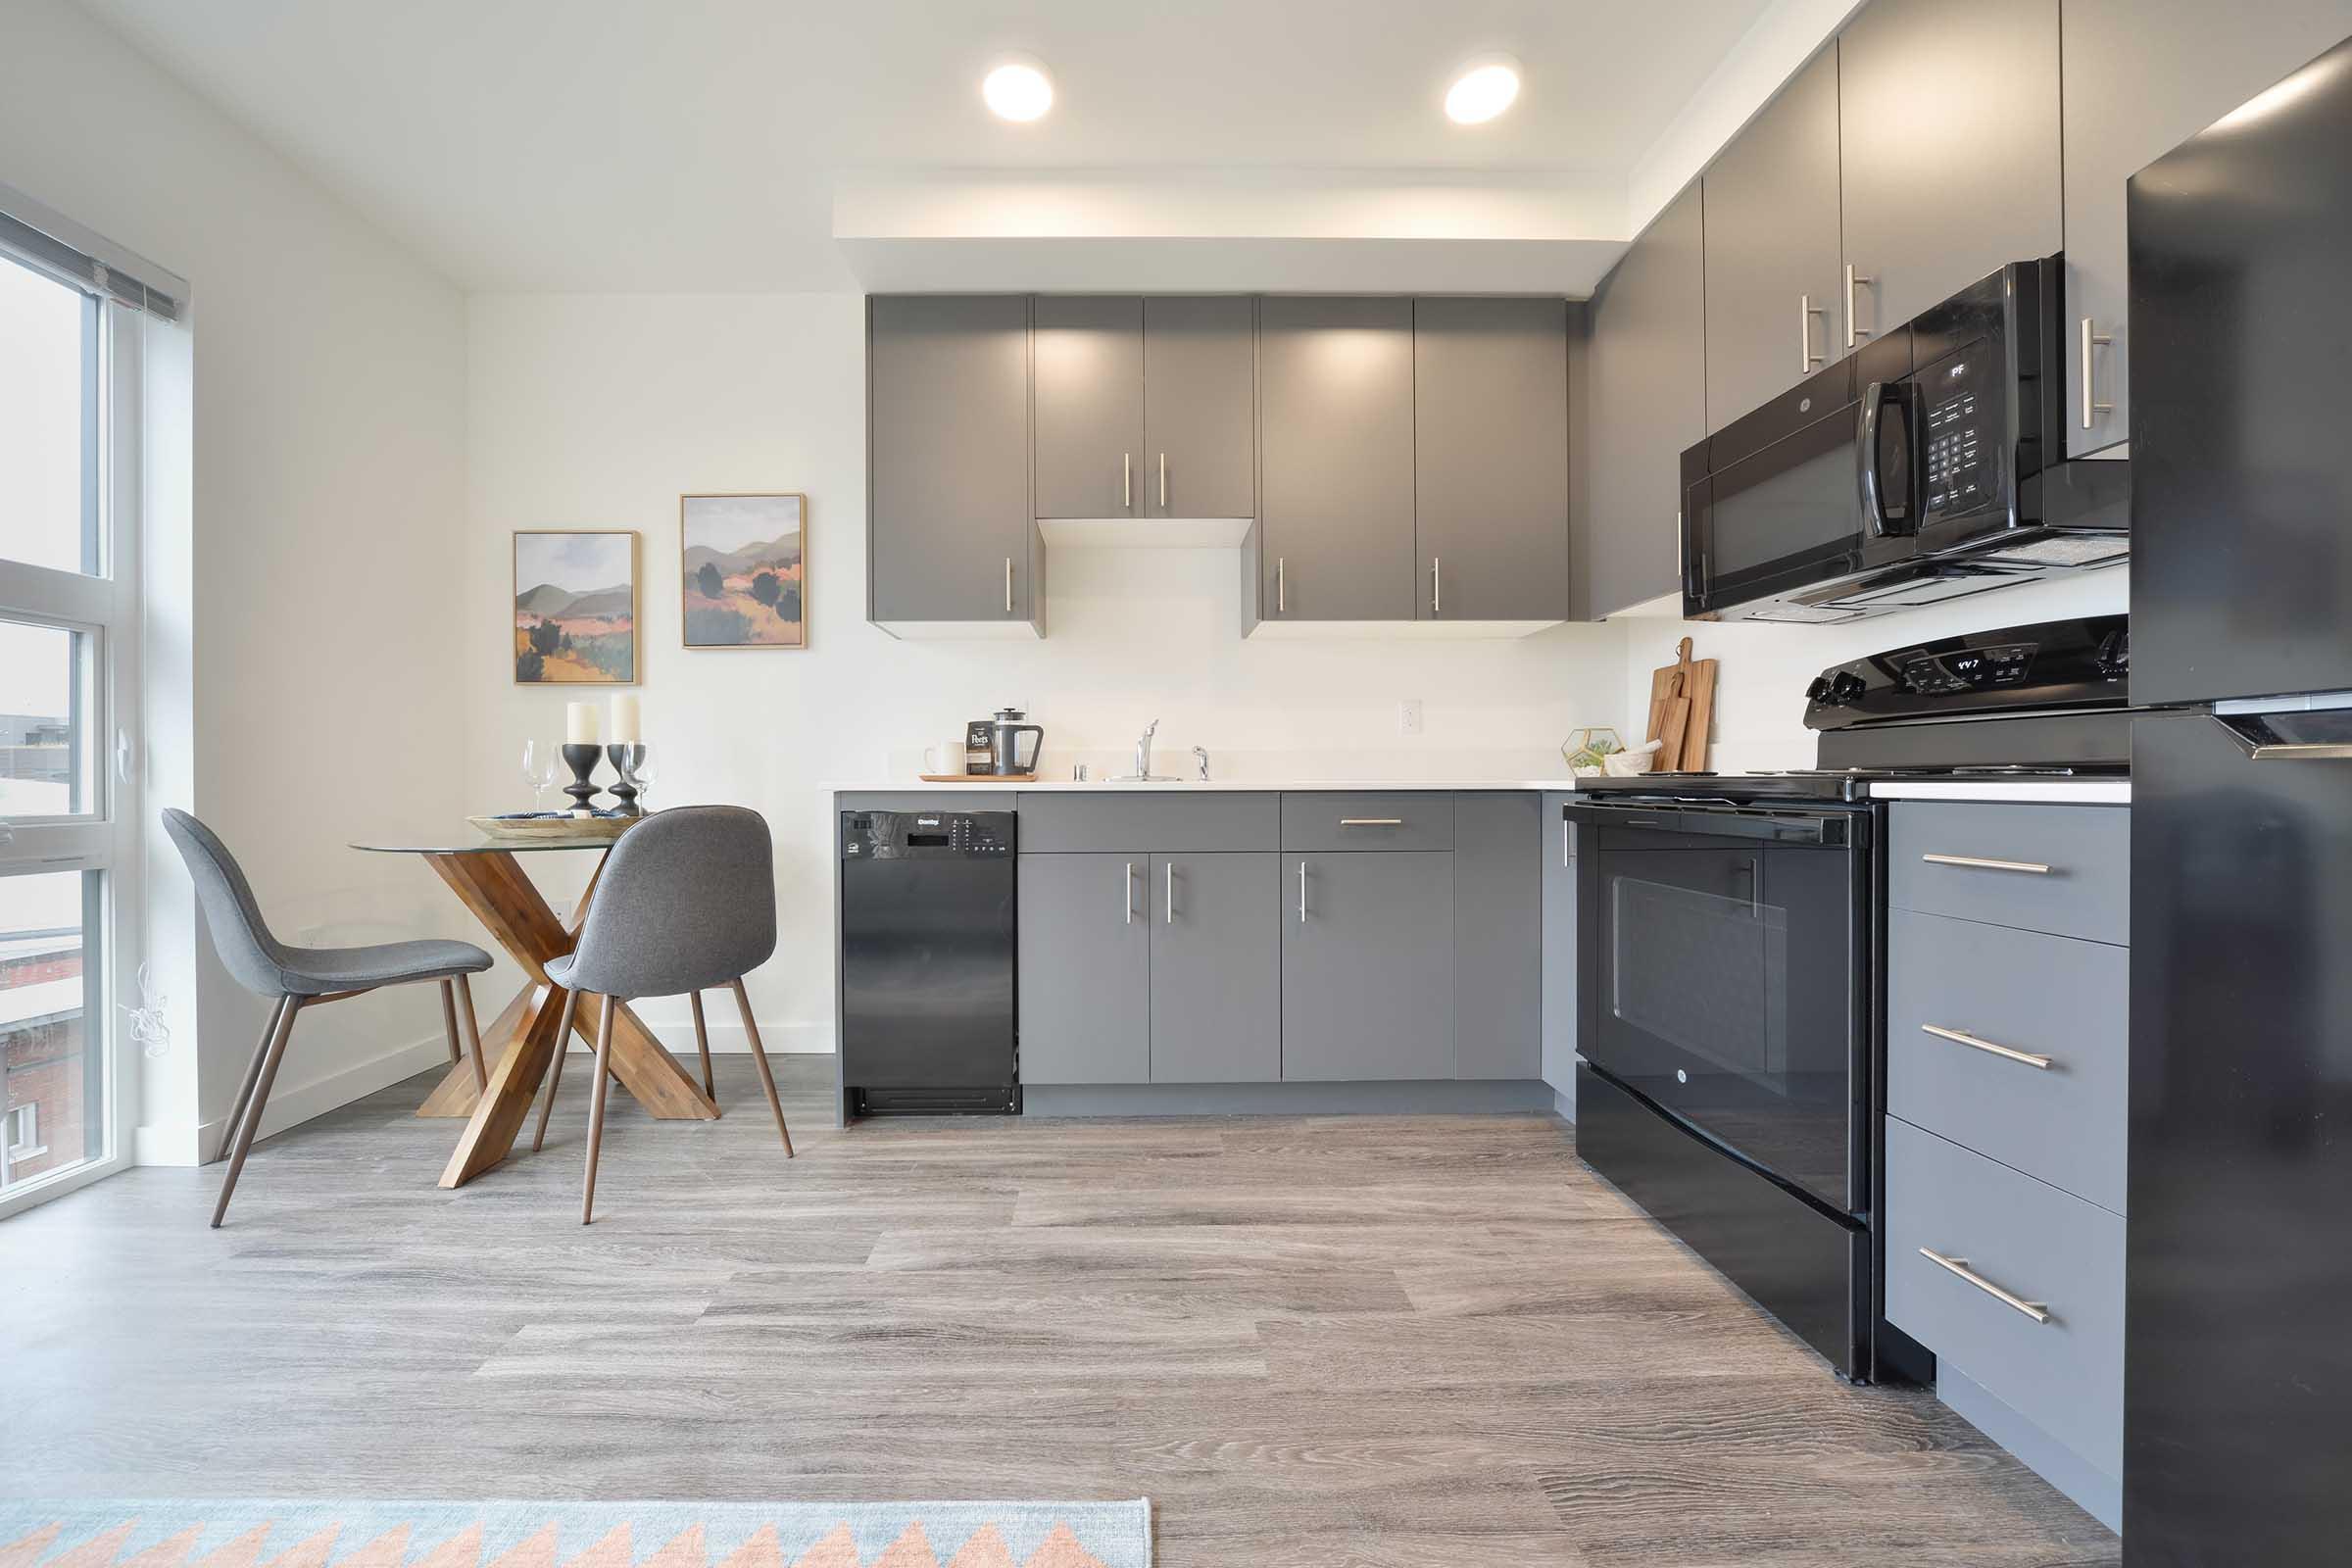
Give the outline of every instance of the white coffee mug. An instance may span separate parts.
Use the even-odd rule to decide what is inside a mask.
[[[950,741],[925,749],[925,771],[935,775],[960,775],[966,772],[968,758],[966,737],[960,728]]]

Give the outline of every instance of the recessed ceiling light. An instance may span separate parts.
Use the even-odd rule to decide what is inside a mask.
[[[1472,63],[1455,79],[1445,98],[1445,110],[1448,118],[1460,124],[1481,124],[1501,116],[1514,102],[1521,86],[1517,61],[1502,56]]]
[[[982,85],[984,99],[993,113],[1004,120],[1019,122],[1035,122],[1051,109],[1054,95],[1052,81],[1041,65],[1021,59],[1002,64],[989,73]]]

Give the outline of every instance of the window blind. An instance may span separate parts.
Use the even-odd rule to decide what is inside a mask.
[[[183,317],[188,299],[188,282],[165,269],[107,241],[13,188],[0,183],[0,253],[103,298],[114,300],[170,321]]]

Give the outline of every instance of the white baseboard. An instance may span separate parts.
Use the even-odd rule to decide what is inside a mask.
[[[424,1071],[447,1064],[447,1043],[438,1030],[432,1035],[301,1082],[289,1083],[283,1078],[273,1087],[259,1135],[266,1138]],[[142,1126],[136,1130],[134,1145],[136,1163],[144,1165],[197,1165],[211,1161],[226,1130],[226,1114],[193,1125],[182,1123]],[[288,1067],[294,1066],[297,1052],[288,1052]]]

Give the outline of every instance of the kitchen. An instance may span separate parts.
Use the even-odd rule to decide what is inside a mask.
[[[0,820],[0,1020],[12,1070],[0,1172],[0,1357],[39,1432],[0,1486],[0,1558],[105,1568],[103,1521],[41,1537],[37,1498],[296,1498],[347,1522],[433,1494],[432,1537],[512,1555],[552,1509],[564,1559],[662,1522],[666,1567],[1277,1562],[2326,1563],[2343,1555],[2346,1444],[2343,1085],[2346,694],[2341,262],[2352,217],[2352,0],[1705,0],[1677,13],[1586,0],[1458,14],[1397,1],[693,7],[221,8],[204,23],[160,0],[29,0],[0,23],[0,266],[144,321],[48,433],[97,477],[80,570],[24,564],[0,495],[0,635],[68,633],[74,708],[1,714]],[[220,941],[259,901],[296,955],[428,946],[441,992],[293,1016],[368,990],[314,975],[268,1014]],[[586,932],[636,899],[635,949],[734,958],[590,1010]],[[628,891],[638,847],[716,807],[752,846],[661,898]],[[254,871],[223,904],[143,820],[197,806]],[[34,786],[115,813],[60,826],[24,806]],[[189,1559],[224,1563],[223,1503],[188,1524]],[[37,920],[5,901],[15,877],[55,880]],[[197,1502],[151,1501],[131,1552]]]

